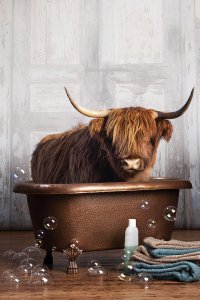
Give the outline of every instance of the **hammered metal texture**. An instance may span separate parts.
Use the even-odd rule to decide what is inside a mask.
[[[51,231],[46,230],[43,245],[43,249],[50,249],[56,245],[56,251],[61,251],[69,246],[70,241],[75,237],[79,242],[79,247],[85,251],[113,249],[119,249],[124,247],[124,236],[125,230],[128,224],[128,218],[135,218],[137,221],[137,225],[139,232],[139,242],[141,243],[144,237],[151,236],[157,238],[166,240],[170,239],[173,228],[173,223],[166,220],[163,216],[164,209],[168,206],[173,206],[177,207],[179,191],[177,188],[173,190],[128,191],[124,192],[100,193],[90,193],[70,195],[27,195],[30,214],[35,234],[39,229],[43,229],[43,221],[45,217],[52,216],[56,217],[58,221],[58,225],[56,229]],[[149,218],[155,220],[157,225],[154,229],[147,226]],[[142,200],[148,201],[149,205],[149,209],[141,209]]]

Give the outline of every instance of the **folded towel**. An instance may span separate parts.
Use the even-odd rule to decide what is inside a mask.
[[[165,255],[161,257],[156,257],[152,256],[146,247],[142,245],[141,245],[137,247],[137,248],[130,259],[135,260],[150,264],[152,265],[164,263],[169,263],[183,261],[193,261],[197,262],[200,261],[200,251],[196,252],[192,252],[183,254],[169,255]]]
[[[184,261],[183,262],[179,262],[171,264],[169,264],[151,265],[139,262],[134,263],[133,269],[136,273],[140,273],[142,272],[150,274],[154,279],[175,280],[185,282],[189,282],[196,281],[200,280],[200,267],[192,262]]]
[[[182,249],[178,249],[160,248],[154,249],[156,248],[146,247],[149,254],[154,257],[160,257],[172,255],[180,255],[185,254],[199,252],[200,254],[200,248],[196,248]]]
[[[184,241],[174,240],[173,239],[168,241],[160,240],[161,239],[156,239],[152,237],[148,237],[143,240],[143,242],[144,244],[150,247],[155,248],[165,248],[182,249],[199,248],[200,248],[200,241],[192,241],[188,242]]]

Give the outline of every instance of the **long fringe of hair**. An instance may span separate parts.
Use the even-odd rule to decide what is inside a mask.
[[[143,143],[144,139],[150,136],[154,136],[156,133],[156,123],[151,110],[147,110],[142,108],[130,108],[125,111],[122,109],[114,110],[110,113],[106,128],[107,133],[112,139],[112,143],[116,145],[119,150],[119,155],[127,155],[124,152],[125,148],[128,153],[137,153],[142,151],[141,147]]]

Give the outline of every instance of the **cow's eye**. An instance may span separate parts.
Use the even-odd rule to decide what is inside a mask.
[[[155,140],[152,138],[150,138],[150,142],[152,146],[155,146]]]

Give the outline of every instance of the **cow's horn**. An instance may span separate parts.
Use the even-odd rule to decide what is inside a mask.
[[[180,109],[176,111],[172,112],[165,112],[155,111],[157,114],[156,118],[165,119],[172,119],[180,117],[181,115],[185,113],[185,112],[189,106],[191,102],[193,96],[194,90],[194,86],[189,97],[187,101],[184,106]]]
[[[65,91],[70,101],[74,108],[82,114],[87,116],[90,117],[98,118],[102,118],[108,115],[110,111],[111,110],[107,110],[95,111],[86,109],[77,104],[71,97],[69,93],[65,87],[64,86],[65,90]]]

